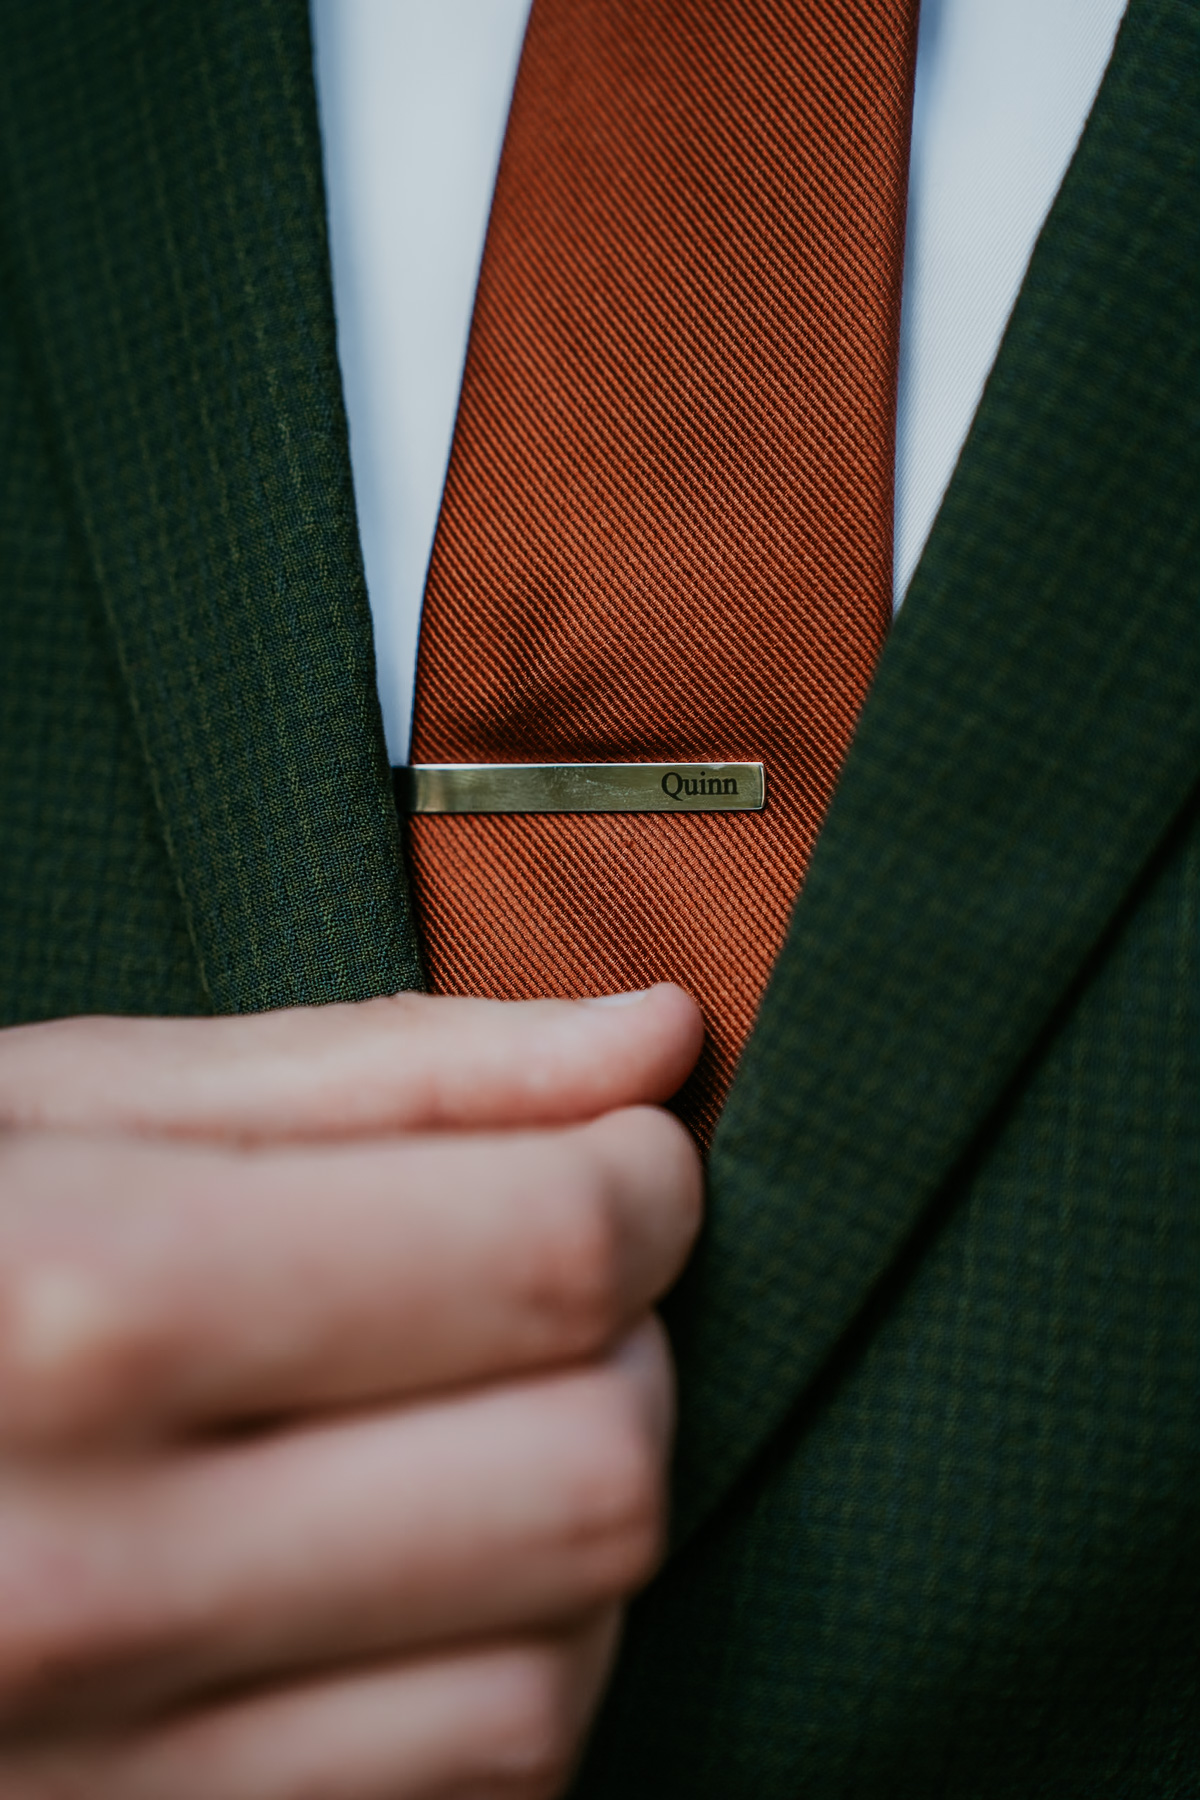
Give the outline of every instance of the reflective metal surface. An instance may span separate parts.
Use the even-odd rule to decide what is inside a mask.
[[[400,808],[416,814],[598,812],[719,812],[762,809],[765,796],[765,775],[762,763],[702,763],[420,765],[394,770]]]

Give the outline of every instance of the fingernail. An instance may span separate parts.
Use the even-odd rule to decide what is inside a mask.
[[[631,1005],[642,1001],[654,990],[648,989],[629,992],[622,992],[598,996],[590,996],[582,999],[581,1004],[594,1007],[617,1007]]]

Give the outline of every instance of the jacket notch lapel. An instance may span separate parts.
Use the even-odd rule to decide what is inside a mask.
[[[1178,71],[1200,69],[1200,14],[1166,0],[1133,0],[1094,112],[1038,247],[984,400],[880,670],[712,1153],[709,1227],[672,1310],[681,1371],[677,1534],[691,1532],[799,1400],[945,1184],[1085,963],[1200,776],[1200,500],[1194,423],[1198,379],[1193,277],[1196,86]]]

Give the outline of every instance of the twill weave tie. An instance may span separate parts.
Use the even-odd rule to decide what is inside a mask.
[[[534,0],[499,171],[421,629],[413,762],[763,761],[768,803],[761,813],[426,817],[411,820],[411,858],[433,990],[509,997],[603,993],[672,979],[698,996],[709,1028],[705,1057],[680,1099],[681,1114],[708,1139],[788,922],[890,619],[895,388],[916,0],[737,5],[727,0]]]

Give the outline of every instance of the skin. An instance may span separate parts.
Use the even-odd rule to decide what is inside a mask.
[[[555,1795],[567,1782],[615,1652],[622,1602],[652,1573],[661,1550],[672,1401],[670,1362],[652,1307],[680,1271],[698,1228],[703,1177],[691,1138],[660,1106],[691,1070],[703,1033],[693,1002],[667,986],[617,1003],[504,1003],[408,996],[236,1020],[67,1020],[0,1033],[0,1800],[454,1800]]]

